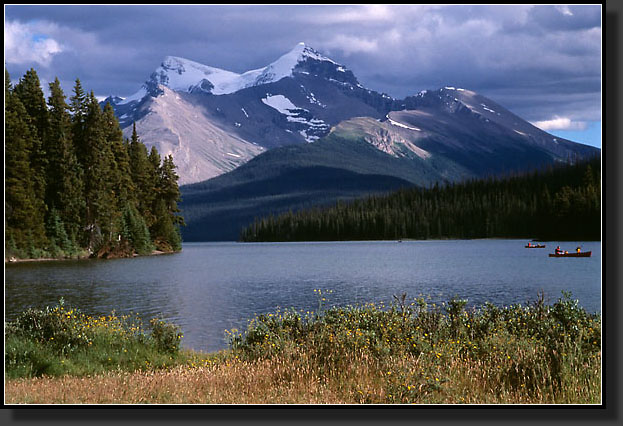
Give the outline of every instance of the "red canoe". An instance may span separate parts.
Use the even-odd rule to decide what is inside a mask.
[[[548,257],[590,257],[592,252],[590,251],[586,251],[588,252],[571,252],[567,253],[555,254],[550,253]]]
[[[547,246],[545,245],[529,245],[531,246],[525,245],[525,248],[544,248]]]

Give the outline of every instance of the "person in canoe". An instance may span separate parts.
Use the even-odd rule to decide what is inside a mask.
[[[579,245],[576,249],[576,252],[579,253],[581,252],[581,248]]]
[[[531,247],[531,243],[529,242],[528,241],[527,247]]]
[[[559,247],[561,246],[557,246],[555,250],[555,254],[562,254],[563,252],[563,250]]]

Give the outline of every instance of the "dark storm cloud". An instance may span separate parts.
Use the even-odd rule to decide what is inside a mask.
[[[541,27],[543,31],[561,30],[564,31],[576,31],[600,26],[601,16],[600,11],[598,7],[586,8],[587,7],[568,5],[570,6],[543,6],[532,8],[529,14],[529,21]]]
[[[601,8],[597,6],[504,6],[365,5],[361,6],[260,6],[52,6],[5,6],[5,62],[14,80],[32,65],[49,82],[57,74],[65,86],[78,77],[99,95],[116,94],[126,96],[132,94],[167,55],[179,56],[239,73],[266,65],[302,41],[350,68],[366,87],[400,97],[447,85],[469,88],[488,96],[530,121],[547,120],[555,115],[580,120],[600,120],[601,52]],[[18,23],[49,38],[48,44],[38,44],[36,49],[7,48],[7,24]],[[23,42],[23,34],[11,27],[16,36],[13,43]],[[31,58],[16,58],[19,52],[34,52]]]

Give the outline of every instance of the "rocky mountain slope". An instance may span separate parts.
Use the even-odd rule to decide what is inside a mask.
[[[367,117],[360,117],[345,121],[334,127],[331,132],[341,137],[362,138],[384,152],[396,157],[417,158],[427,162],[442,157],[455,166],[440,173],[449,181],[454,181],[467,177],[477,177],[533,169],[552,163],[573,161],[577,159],[591,157],[600,153],[597,148],[572,142],[549,134],[537,128],[486,97],[465,89],[447,87],[439,90],[422,92],[416,96],[405,99],[402,110],[388,112],[383,120],[378,120]]]
[[[491,100],[469,90],[451,87],[422,92],[404,99],[396,99],[363,87],[351,71],[303,43],[267,66],[240,74],[205,65],[183,58],[168,56],[136,93],[125,99],[110,97],[106,101],[111,102],[127,136],[135,122],[144,143],[156,146],[163,155],[173,154],[182,185],[198,182],[232,170],[268,149],[286,145],[315,142],[333,130],[342,136],[363,137],[377,148],[393,156],[418,157],[425,162],[433,156],[446,158],[454,167],[439,174],[449,180],[480,173],[479,168],[488,174],[536,166],[552,161],[563,161],[594,154],[594,148],[557,138],[533,126]]]
[[[453,87],[424,91],[404,99],[396,99],[363,87],[349,69],[300,42],[289,52],[267,66],[239,74],[173,56],[167,57],[135,94],[125,99],[113,97],[109,99],[128,137],[134,122],[143,143],[157,147],[162,155],[172,154],[180,176],[183,200],[181,206],[188,226],[182,230],[185,241],[236,239],[241,228],[248,225],[255,217],[383,192],[410,185],[429,186],[437,182],[450,182],[535,169],[548,165],[599,155],[599,149],[553,136],[535,127],[495,102],[470,90]]]
[[[173,154],[183,184],[197,182],[231,170],[267,148],[293,144],[314,142],[329,132],[331,127],[346,119],[358,116],[383,117],[394,101],[391,97],[363,88],[351,71],[300,42],[294,49],[266,67],[239,74],[200,64],[187,59],[168,56],[135,94],[126,98],[110,97],[103,102],[110,101],[127,135],[135,122],[144,143],[149,146],[155,145],[163,155]],[[228,152],[239,157],[228,156]],[[216,146],[216,152],[209,153]]]

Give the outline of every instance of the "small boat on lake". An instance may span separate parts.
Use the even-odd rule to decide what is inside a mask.
[[[590,257],[591,255],[592,251],[589,251],[585,252],[577,252],[557,253],[559,254],[554,253],[550,253],[548,257]]]
[[[547,245],[543,245],[535,244],[537,245],[528,244],[530,245],[525,245],[525,248],[545,248],[546,246]]]

